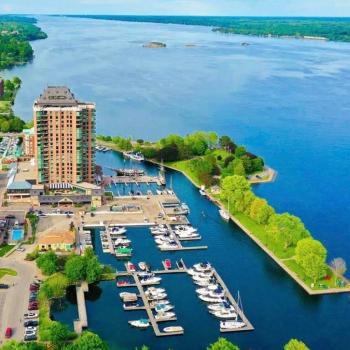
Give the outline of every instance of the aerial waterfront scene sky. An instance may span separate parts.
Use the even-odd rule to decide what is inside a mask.
[[[54,14],[107,14],[160,15],[211,15],[234,16],[337,16],[341,17],[350,15],[350,2],[346,0],[295,0],[291,1],[277,0],[192,0],[77,0],[72,0],[52,1],[38,0],[31,2],[20,0],[3,0],[0,5],[1,12],[13,13]]]

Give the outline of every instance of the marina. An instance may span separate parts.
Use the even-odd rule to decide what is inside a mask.
[[[125,311],[132,311],[143,310],[147,312],[148,319],[153,328],[154,332],[156,336],[164,336],[179,335],[183,334],[183,330],[175,332],[162,332],[159,328],[158,322],[169,321],[175,321],[178,319],[174,316],[164,319],[157,319],[153,312],[155,306],[151,304],[144,289],[143,276],[147,275],[152,276],[167,274],[190,273],[183,260],[181,259],[176,262],[176,268],[166,267],[168,265],[163,261],[164,270],[153,270],[148,272],[136,271],[134,268],[130,271],[130,264],[125,263],[125,272],[118,272],[116,278],[127,277],[133,280],[135,282],[122,285],[116,285],[119,287],[137,287],[138,291],[138,294],[129,293],[130,296],[134,294],[136,305],[123,307]],[[242,309],[233,297],[223,280],[214,268],[210,268],[213,278],[221,287],[223,291],[223,295],[227,301],[232,307],[236,314],[234,321],[220,321],[220,332],[231,332],[250,331],[255,330],[253,326],[245,315]],[[143,305],[139,305],[136,300],[141,297]],[[163,298],[162,294],[159,294],[160,299],[156,299],[160,304]],[[160,281],[150,283],[150,285],[156,285],[160,284]],[[232,327],[222,328],[224,324],[229,325],[233,325]],[[160,292],[163,293],[164,289],[160,288]],[[167,297],[165,293],[163,297]],[[155,288],[153,289],[158,290],[159,288]],[[181,268],[178,267],[180,263]],[[202,263],[196,265],[202,265]]]

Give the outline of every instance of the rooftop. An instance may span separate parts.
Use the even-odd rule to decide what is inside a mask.
[[[9,190],[29,190],[33,187],[32,186],[29,182],[25,181],[14,181],[6,188]]]
[[[58,244],[74,244],[75,242],[75,233],[71,231],[64,231],[62,232],[49,232],[45,234],[38,239],[38,243],[39,245]]]
[[[79,101],[75,97],[68,87],[62,86],[48,86],[35,102],[35,105],[42,106],[57,106],[61,107],[66,106],[68,107],[73,106],[79,106]]]

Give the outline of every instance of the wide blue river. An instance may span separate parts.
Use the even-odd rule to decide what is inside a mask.
[[[66,18],[41,17],[38,22],[50,37],[46,40],[33,43],[36,56],[33,63],[5,72],[6,76],[19,75],[24,82],[14,107],[17,114],[30,120],[33,101],[47,85],[67,84],[80,99],[94,101],[97,105],[97,131],[104,134],[130,136],[135,138],[156,139],[171,132],[183,134],[196,130],[211,130],[230,136],[264,158],[269,165],[278,170],[278,180],[272,184],[255,187],[256,192],[267,199],[279,212],[288,211],[301,217],[314,235],[328,247],[328,258],[342,257],[350,263],[350,188],[349,184],[350,164],[350,44],[231,36],[214,33],[207,27],[120,22]],[[180,174],[172,173],[174,187],[180,198],[191,206],[190,221],[199,228],[208,251],[178,254],[170,257],[182,256],[189,264],[205,257],[213,263],[233,293],[240,291],[245,312],[256,329],[250,333],[232,334],[227,337],[244,349],[280,349],[292,336],[302,339],[313,349],[348,349],[350,342],[350,300],[348,295],[309,297],[238,229],[219,220],[216,207],[198,195],[197,190]],[[130,328],[126,321],[139,315],[123,312],[114,283],[102,283],[88,302],[89,326],[103,337],[112,348],[133,349],[135,345],[147,344],[153,349],[203,349],[219,336],[218,322],[209,316],[203,304],[196,298],[193,286],[187,276],[167,276],[163,283],[176,307],[178,322],[187,329],[183,337],[156,339],[151,330],[141,332]],[[155,265],[168,255],[158,253],[147,230],[130,230],[137,260],[149,260]],[[98,154],[98,164],[116,166],[121,163],[117,153]],[[153,40],[165,42],[168,48],[155,50],[143,48],[142,44]],[[70,323],[76,311],[73,305],[55,316]],[[97,243],[97,249],[103,261],[117,265],[112,258],[102,254]],[[250,46],[241,46],[242,41],[250,42]]]

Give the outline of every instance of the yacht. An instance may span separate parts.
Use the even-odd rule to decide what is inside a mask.
[[[229,303],[225,301],[221,303],[208,305],[208,309],[211,311],[219,311],[223,309],[227,309],[230,310],[235,311],[234,307]]]
[[[199,190],[199,192],[202,196],[206,196],[205,186],[202,185]]]
[[[220,330],[223,331],[228,330],[232,330],[242,328],[246,326],[246,325],[244,322],[235,320],[230,320],[228,321],[220,321]]]
[[[147,264],[144,262],[139,262],[138,265],[140,270],[142,271],[146,271],[147,267]]]
[[[127,232],[127,231],[125,227],[120,227],[111,225],[111,226],[108,227],[108,232],[109,230],[110,235],[121,235]]]
[[[160,300],[162,301],[150,301],[149,303],[151,307],[156,307],[158,305],[168,305],[170,304],[169,300],[165,299]]]
[[[175,231],[188,233],[188,232],[192,233],[197,232],[197,229],[189,225],[176,225],[175,227]]]
[[[133,153],[135,152],[126,151],[128,152],[123,152],[123,156],[126,158],[128,158],[135,161],[139,161],[140,162],[145,160],[143,159],[145,159],[143,154],[139,152]]]
[[[135,265],[133,263],[129,261],[128,263],[127,261],[127,266],[129,271],[131,272],[135,272],[136,270]]]
[[[230,216],[229,212],[223,209],[219,209],[219,213],[222,219],[227,222],[230,220]]]
[[[237,319],[238,314],[231,310],[221,309],[223,310],[215,311],[210,311],[211,314],[218,318],[223,319]]]
[[[146,289],[145,294],[148,295],[146,296],[160,293],[164,293],[166,290],[163,288],[150,287]]]
[[[130,321],[129,320],[129,324],[135,327],[140,328],[146,328],[150,326],[149,320],[145,319],[138,319],[140,320]]]
[[[165,320],[170,319],[176,316],[174,312],[166,312],[162,313],[158,313],[155,315],[155,319],[159,321],[161,320]]]
[[[159,277],[149,277],[151,278],[146,278],[140,279],[141,286],[142,285],[151,285],[159,283],[161,280],[161,278]]]
[[[199,295],[199,298],[203,301],[210,303],[218,303],[222,302],[222,298],[219,297],[215,298],[207,296],[201,295]]]
[[[155,310],[157,313],[166,312],[170,311],[170,310],[174,309],[174,306],[169,304],[164,304],[160,303],[155,306]]]
[[[201,263],[196,264],[192,267],[196,270],[200,272],[210,271],[212,268],[211,264],[207,262],[203,262]]]
[[[168,326],[170,327],[166,327],[162,330],[166,333],[171,333],[182,332],[184,331],[183,327],[179,326]]]
[[[156,293],[154,294],[148,295],[147,298],[149,301],[161,300],[167,298],[167,294],[165,293]]]

